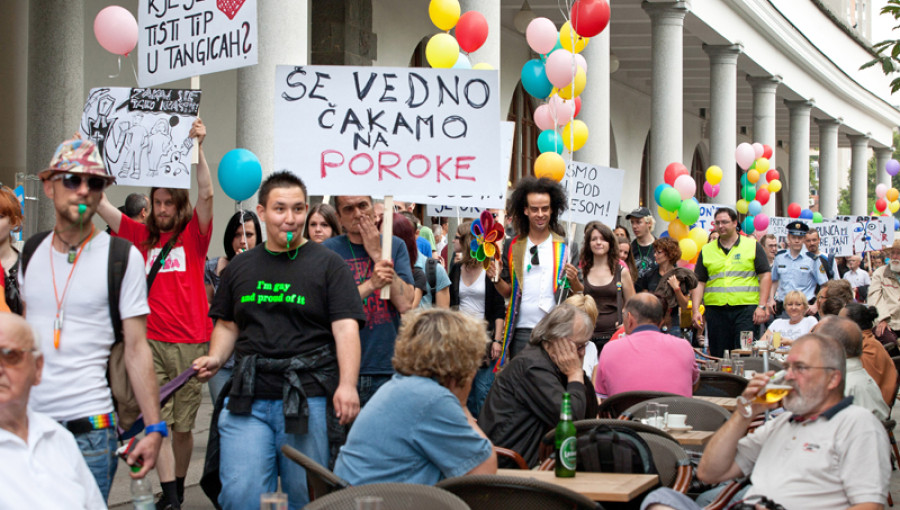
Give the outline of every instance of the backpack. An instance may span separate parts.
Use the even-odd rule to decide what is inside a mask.
[[[436,267],[438,263],[437,259],[429,257],[426,262],[426,273],[427,283],[429,287],[431,296],[431,304],[435,306],[436,300],[436,283],[437,285]]]
[[[108,259],[108,277],[109,311],[115,337],[114,343],[111,348],[107,372],[107,378],[112,395],[119,429],[128,431],[140,415],[140,408],[128,378],[125,363],[124,337],[119,307],[119,301],[123,278],[127,268],[129,255],[132,243],[124,239],[111,236]],[[23,279],[30,259],[40,244],[51,232],[47,231],[33,235],[25,242],[21,256],[21,267]]]
[[[588,472],[647,474],[658,474],[652,458],[652,452],[647,442],[635,431],[626,427],[618,426],[598,425],[586,434],[580,434],[577,439],[577,470]]]

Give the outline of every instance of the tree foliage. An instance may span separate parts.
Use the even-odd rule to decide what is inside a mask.
[[[866,213],[876,210],[874,206],[876,199],[875,189],[878,183],[877,168],[877,160],[874,156],[868,160],[867,167],[867,204]],[[850,202],[850,184],[846,187],[839,190],[838,214],[843,215],[851,215]],[[893,143],[894,151],[891,158],[900,160],[900,133],[894,131],[893,136]],[[900,190],[900,174],[891,178],[891,186]],[[900,217],[900,211],[893,216]]]
[[[900,71],[900,39],[889,39],[877,43],[873,45],[873,49],[878,53],[878,56],[862,65],[859,69],[864,69],[875,66],[880,66],[883,73],[888,77],[896,71]],[[881,10],[882,15],[886,14],[891,16],[896,20],[900,21],[900,0],[887,0],[887,4]],[[900,90],[900,77],[891,80],[891,92],[894,93]],[[894,29],[900,28],[898,24]]]

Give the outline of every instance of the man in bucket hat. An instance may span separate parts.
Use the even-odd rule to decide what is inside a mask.
[[[116,179],[107,174],[97,147],[89,140],[71,139],[59,146],[47,169],[39,173],[45,193],[53,202],[56,222],[52,231],[38,234],[27,242],[19,275],[27,320],[37,332],[44,361],[42,384],[32,390],[29,402],[30,409],[49,415],[73,433],[105,500],[108,496],[117,465],[115,455],[117,432],[112,398],[106,375],[110,351],[115,339],[110,311],[107,278],[111,239],[107,233],[94,227],[91,220],[105,188]],[[127,266],[123,275],[118,309],[122,324],[127,373],[146,423],[145,436],[134,448],[128,460],[129,464],[142,463],[141,469],[130,476],[142,478],[154,466],[163,436],[167,434],[165,423],[160,423],[158,388],[153,370],[152,355],[146,341],[146,317],[148,313],[142,256],[132,245],[128,250]]]

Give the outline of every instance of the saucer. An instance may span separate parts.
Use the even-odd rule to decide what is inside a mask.
[[[666,426],[665,430],[669,431],[682,432],[686,432],[690,431],[694,428],[693,427],[689,425],[682,427]]]

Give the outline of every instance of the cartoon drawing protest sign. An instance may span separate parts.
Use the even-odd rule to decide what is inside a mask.
[[[481,195],[487,190],[499,190],[506,179],[500,172],[499,88],[497,72],[453,69],[391,68],[336,66],[277,66],[275,79],[274,156],[275,168],[291,170],[305,180],[311,193],[330,195]]]
[[[80,128],[82,136],[89,138],[97,144],[103,156],[107,172],[115,177],[118,185],[151,187],[190,188],[191,151],[194,141],[188,137],[192,124],[198,113],[201,94],[199,90],[153,89],[117,87],[92,88],[85,105]]]
[[[256,64],[258,59],[257,28],[257,0],[186,0],[177,2],[170,0],[139,0],[138,85],[146,87],[198,75],[227,70]]]

